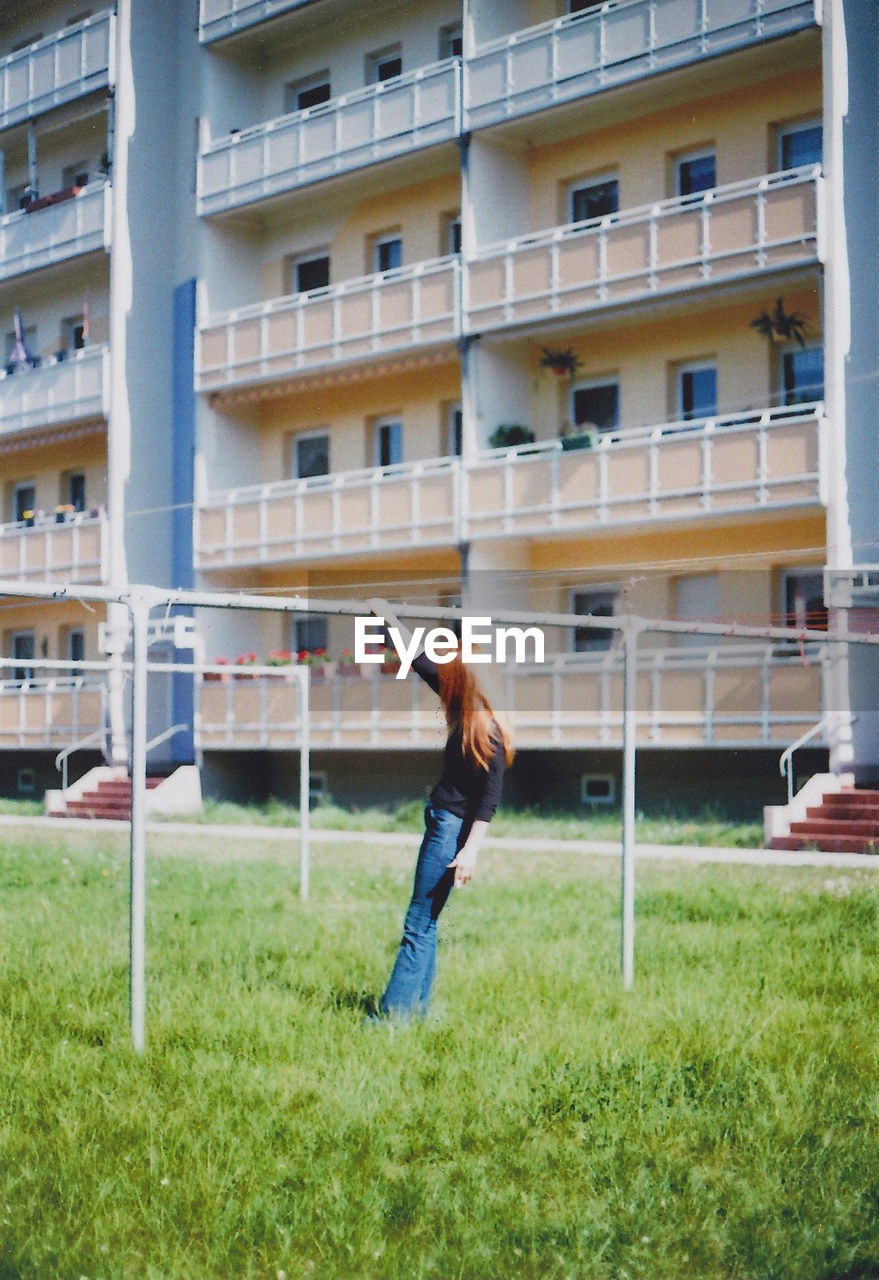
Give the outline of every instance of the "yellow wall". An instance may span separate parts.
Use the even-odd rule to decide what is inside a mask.
[[[15,632],[33,631],[35,643],[35,656],[63,660],[67,655],[67,633],[70,628],[81,628],[85,635],[85,655],[87,660],[100,660],[104,657],[98,650],[98,627],[104,616],[94,608],[89,610],[74,601],[65,601],[52,604],[34,604],[30,602],[3,601],[2,653],[4,657],[12,657],[12,637]],[[8,674],[0,671],[0,679],[10,678]],[[37,671],[37,678],[51,678],[51,674],[41,677]]]
[[[54,514],[57,504],[67,501],[65,478],[69,472],[83,472],[86,477],[86,501],[88,507],[105,504],[106,498],[106,446],[104,434],[100,432],[92,436],[76,438],[68,442],[21,450],[4,456],[3,463],[3,522],[13,520],[13,492],[17,484],[33,483],[36,487],[36,505],[48,515]]]

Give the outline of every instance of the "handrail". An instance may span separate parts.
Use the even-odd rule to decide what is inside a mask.
[[[792,767],[793,753],[826,729],[828,717],[824,716],[820,721],[805,732],[788,747],[782,754],[779,761],[779,767],[780,775],[787,778],[788,806],[793,802],[793,778]],[[846,718],[846,724],[849,726],[857,720],[858,716],[849,714]]]
[[[106,739],[106,725],[93,732],[85,738],[79,740],[60,751],[55,760],[55,769],[61,771],[62,777],[62,795],[66,794],[68,787],[68,759],[71,754],[88,746],[97,741]]]
[[[145,753],[149,753],[154,748],[159,745],[164,741],[176,735],[177,733],[182,732],[191,728],[190,724],[184,722],[176,724],[165,730],[160,734],[147,742],[145,748]]]

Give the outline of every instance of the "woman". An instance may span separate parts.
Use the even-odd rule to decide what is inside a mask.
[[[435,971],[438,918],[453,887],[463,886],[472,879],[480,844],[499,801],[504,771],[514,756],[511,734],[499,724],[472,665],[463,662],[458,652],[449,663],[436,664],[420,649],[411,666],[440,697],[449,730],[444,752],[442,773],[425,809],[425,830],[416,865],[413,889],[398,955],[380,1005],[381,1014],[405,1019],[415,1012],[427,1012]],[[369,607],[390,626],[396,627],[409,647],[412,639],[384,600],[372,600]]]

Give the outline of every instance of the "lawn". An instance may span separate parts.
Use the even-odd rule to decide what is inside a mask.
[[[453,896],[443,922],[435,1017],[411,1027],[362,1026],[363,1002],[380,991],[393,955],[411,874],[411,851],[394,847],[323,844],[313,851],[310,901],[297,897],[295,840],[230,841],[162,833],[149,836],[147,1052],[139,1059],[130,1048],[127,1024],[127,851],[124,833],[43,833],[7,831],[0,863],[0,1280],[295,1280],[495,1280],[768,1278],[808,1280],[879,1275],[879,1068],[875,1027],[879,1013],[879,883],[869,871],[639,864],[635,989],[622,991],[618,971],[618,871],[613,861],[575,854],[484,851],[476,884]]]

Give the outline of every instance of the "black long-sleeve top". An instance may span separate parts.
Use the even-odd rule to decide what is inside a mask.
[[[460,724],[452,729],[445,744],[442,773],[430,796],[430,803],[463,818],[468,822],[479,821],[490,822],[499,803],[505,767],[505,753],[500,730],[495,721],[492,734],[493,754],[487,770],[462,752],[463,733]],[[412,667],[434,692],[439,693],[439,679],[437,665],[423,651],[413,660]]]

